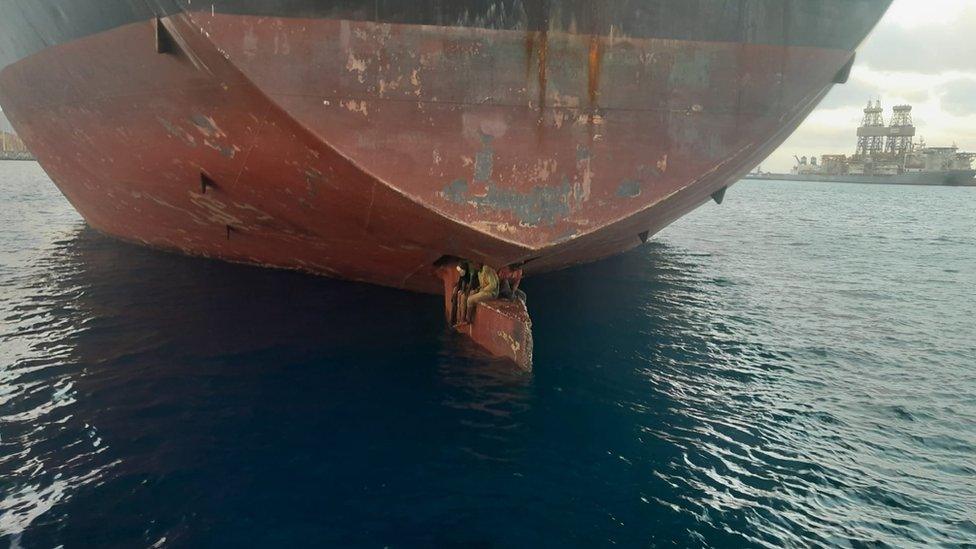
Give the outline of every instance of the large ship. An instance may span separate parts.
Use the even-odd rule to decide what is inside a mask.
[[[886,127],[880,100],[867,102],[862,123],[857,132],[857,147],[854,155],[821,155],[819,163],[816,156],[796,158],[796,164],[789,174],[753,172],[747,175],[747,179],[785,180],[789,181],[942,186],[976,186],[976,171],[972,166],[976,154],[960,151],[957,146],[930,147],[922,140],[915,142],[917,130],[912,119],[912,105],[900,105],[893,107],[890,122]]]
[[[857,47],[888,8],[890,0],[109,0],[0,0],[0,105],[48,174],[91,226],[117,238],[184,253],[311,272],[423,292],[443,291],[443,266],[458,257],[498,266],[522,262],[527,275],[600,259],[639,246],[660,229],[714,197],[719,201],[727,188],[776,148],[835,84],[847,79]]]

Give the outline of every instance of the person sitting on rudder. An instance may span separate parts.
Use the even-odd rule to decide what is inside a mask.
[[[524,300],[526,295],[519,290],[520,283],[523,277],[522,263],[517,263],[504,267],[498,271],[498,276],[500,280],[500,287],[499,296],[503,299],[514,301],[520,297]]]
[[[493,299],[497,299],[499,290],[499,280],[497,272],[491,267],[487,265],[481,265],[474,263],[474,268],[478,269],[478,291],[467,298],[465,305],[463,318],[466,323],[470,323],[473,319],[476,304]]]
[[[464,323],[467,299],[477,285],[477,274],[471,262],[464,260],[459,263],[456,267],[459,277],[454,289],[454,294],[452,297],[452,307],[451,324],[456,326]]]

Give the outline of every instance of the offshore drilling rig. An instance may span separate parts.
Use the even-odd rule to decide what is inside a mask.
[[[942,147],[928,147],[923,140],[916,141],[917,129],[913,122],[911,105],[893,106],[889,123],[885,124],[884,109],[880,100],[868,101],[861,124],[857,131],[857,145],[853,155],[821,155],[819,163],[816,156],[799,158],[791,174],[768,174],[750,175],[750,178],[877,183],[928,185],[976,185],[976,172],[972,167],[976,154],[959,151],[958,146]]]

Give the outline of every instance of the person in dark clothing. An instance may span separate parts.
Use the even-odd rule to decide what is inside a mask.
[[[454,294],[452,297],[452,315],[451,320],[453,325],[460,325],[464,323],[465,314],[467,299],[475,287],[477,272],[470,261],[461,261],[456,267],[459,274],[458,280],[454,288]]]
[[[498,275],[500,282],[500,289],[499,296],[504,299],[514,300],[518,297],[524,297],[524,292],[520,292],[519,288],[523,275],[522,263],[517,263],[505,267],[498,271]]]

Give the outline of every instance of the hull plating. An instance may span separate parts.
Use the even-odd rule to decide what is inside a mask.
[[[91,225],[110,235],[187,253],[308,271],[420,291],[439,292],[436,261],[447,254],[501,264],[527,259],[529,273],[595,260],[632,248],[739,177],[778,145],[814,106],[851,55],[849,49],[480,28],[467,28],[315,18],[282,18],[212,12],[179,13],[163,21],[171,53],[156,53],[152,21],[128,24],[34,53],[0,72],[0,101],[45,169]]]

